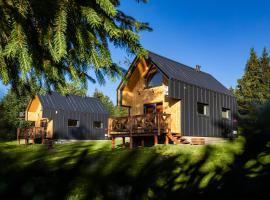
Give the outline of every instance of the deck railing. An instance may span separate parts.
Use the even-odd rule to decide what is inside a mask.
[[[30,139],[35,143],[35,139],[40,138],[38,139],[42,139],[41,140],[42,145],[44,142],[45,136],[46,138],[44,127],[33,127],[29,128],[18,128],[17,131],[17,140],[20,145],[20,139],[25,139],[25,143],[28,143]]]
[[[139,115],[123,117],[113,117],[109,119],[109,125],[108,129],[109,131],[109,135],[116,134],[120,134],[124,135],[125,134],[137,135],[142,134],[156,134],[160,135],[165,133],[171,129],[171,115],[169,114],[162,113],[158,113],[156,114],[151,114]]]

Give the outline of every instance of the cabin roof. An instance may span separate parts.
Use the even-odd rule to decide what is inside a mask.
[[[99,99],[92,97],[84,97],[73,95],[68,95],[64,96],[56,92],[52,92],[45,95],[39,95],[41,94],[36,95],[38,96],[40,100],[42,105],[42,109],[64,110],[67,111],[81,112],[98,113],[109,114],[104,105],[103,105]]]
[[[215,91],[221,93],[232,95],[231,91],[229,90],[211,75],[202,71],[196,71],[196,69],[185,65],[175,61],[159,55],[150,51],[149,52],[148,57],[163,73],[169,77],[169,78],[174,79],[190,84]]]

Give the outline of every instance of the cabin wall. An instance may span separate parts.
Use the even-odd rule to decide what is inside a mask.
[[[171,79],[169,82],[169,96],[177,99],[181,100],[181,128],[183,135],[188,136],[214,137],[222,137],[227,136],[227,132],[234,128],[235,124],[233,122],[234,116],[235,118],[237,108],[236,105],[236,101],[234,97],[209,90],[192,85],[187,84],[177,80]],[[208,104],[210,113],[209,116],[202,116],[197,113],[197,102]],[[221,114],[222,106],[231,110],[231,119],[222,119]]]
[[[53,120],[53,138],[56,139],[76,139],[80,140],[87,139],[92,140],[97,139],[106,139],[105,135],[107,127],[108,127],[108,120],[109,114],[79,112],[69,111],[57,110],[53,110],[47,109],[43,111],[43,116],[44,118],[48,118]],[[68,119],[79,120],[80,126],[78,127],[68,127]],[[99,121],[103,122],[103,128],[94,128],[93,126],[93,122],[95,121]]]

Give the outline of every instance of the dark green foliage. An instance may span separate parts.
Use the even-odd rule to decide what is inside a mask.
[[[109,97],[105,95],[100,91],[96,89],[95,90],[95,91],[93,95],[93,97],[99,98],[100,100],[106,108],[110,114],[112,116],[116,117],[127,116],[128,114],[128,113],[127,109],[123,108],[119,108],[118,106],[115,106]]]
[[[21,95],[17,93],[12,90],[9,90],[8,92],[1,101],[0,116],[1,114],[0,124],[1,122],[0,128],[1,138],[12,139],[16,138],[16,129],[19,128],[28,127],[32,125],[32,123],[30,122],[25,121],[24,118],[20,118],[19,116],[20,112],[24,112],[30,100],[31,96],[30,94],[26,95]]]
[[[270,69],[269,64],[269,59],[266,48],[264,49],[262,57],[258,58],[256,53],[253,47],[250,52],[250,56],[248,60],[246,65],[245,72],[242,78],[238,80],[238,84],[235,93],[237,98],[239,110],[241,114],[245,114],[249,112],[250,107],[254,104],[261,105],[265,103],[269,100],[270,95],[269,90],[270,92],[270,83],[269,85],[270,75],[269,71]]]
[[[82,96],[86,96],[87,93],[87,89],[82,86],[83,85],[71,83],[66,83],[66,85],[59,90],[57,91],[64,95],[73,94],[73,95]]]
[[[60,90],[64,87],[67,81],[78,83],[82,85],[86,88],[87,80],[94,82],[97,80],[101,84],[105,82],[104,76],[109,76],[112,80],[117,76],[122,74],[122,69],[112,61],[109,46],[111,43],[114,47],[126,49],[130,53],[144,56],[148,53],[140,45],[138,32],[144,30],[151,30],[147,23],[143,23],[138,21],[119,10],[120,0],[91,0],[87,1],[65,0],[25,0],[21,1],[5,0],[0,0],[0,78],[4,84],[11,84],[12,88],[24,87],[33,93],[33,85],[40,87],[47,87],[47,89]],[[96,78],[89,76],[91,71],[95,73]]]

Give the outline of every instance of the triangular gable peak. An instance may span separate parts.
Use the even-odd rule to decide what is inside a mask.
[[[26,109],[26,111],[25,120],[30,121],[36,121],[39,119],[37,118],[42,118],[42,104],[38,96],[39,95],[35,95],[30,101]]]

